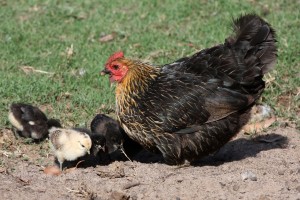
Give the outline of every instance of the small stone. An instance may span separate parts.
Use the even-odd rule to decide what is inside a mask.
[[[221,186],[222,187],[226,186],[226,183],[220,182],[219,183]]]
[[[270,198],[265,195],[261,195],[258,200],[270,200]]]
[[[130,198],[130,200],[138,200],[138,197],[136,195],[132,195]]]
[[[183,182],[183,179],[177,179],[178,184],[179,183]]]
[[[288,126],[288,123],[286,122],[282,122],[278,125],[283,128],[284,128]]]
[[[114,190],[111,194],[109,199],[116,200],[129,200],[130,196],[122,192],[115,191]]]
[[[245,171],[247,172],[243,172],[241,175],[243,181],[248,179],[252,181],[257,181],[257,177],[256,176],[253,172],[249,171]]]
[[[299,183],[298,179],[294,178],[296,179],[292,179],[292,182],[295,184]]]
[[[105,192],[109,193],[112,192],[112,188],[105,188],[105,190],[104,188]]]
[[[233,185],[233,189],[234,191],[238,191],[239,190],[239,186],[240,185],[237,184]]]
[[[284,175],[285,174],[285,170],[279,170],[278,173],[278,175]]]
[[[296,187],[296,189],[300,194],[300,185]]]

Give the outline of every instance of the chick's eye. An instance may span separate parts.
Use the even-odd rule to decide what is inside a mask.
[[[84,148],[86,147],[82,144],[80,145]]]
[[[112,65],[112,67],[114,70],[118,70],[119,69],[119,65]]]

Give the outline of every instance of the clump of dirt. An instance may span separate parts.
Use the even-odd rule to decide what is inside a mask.
[[[68,172],[57,175],[44,174],[45,167],[54,166],[54,158],[50,151],[47,140],[40,143],[31,143],[22,138],[17,139],[9,129],[2,129],[0,133],[0,192],[3,199],[87,199],[114,199],[118,200],[137,199],[266,199],[300,199],[300,132],[292,127],[282,127],[251,135],[239,134],[216,153],[200,160],[192,166],[168,166],[157,156],[142,151],[137,157],[138,161],[115,161],[110,164],[84,168],[76,168]]]

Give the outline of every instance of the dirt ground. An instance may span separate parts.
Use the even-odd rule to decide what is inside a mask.
[[[182,167],[168,166],[151,154],[142,151],[137,157],[138,161],[116,161],[106,165],[84,168],[77,168],[56,176],[44,173],[44,167],[53,165],[54,158],[49,149],[48,140],[38,144],[28,142],[24,139],[16,139],[10,129],[2,129],[0,133],[0,189],[1,199],[42,199],[46,200],[63,199],[169,199],[177,200],[194,199],[256,199],[260,200],[277,199],[300,199],[300,132],[294,128],[288,126],[273,129],[251,136],[240,133],[217,153],[202,159],[195,166]]]

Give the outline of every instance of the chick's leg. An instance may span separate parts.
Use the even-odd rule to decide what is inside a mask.
[[[60,166],[60,170],[63,171],[63,167],[62,169],[64,160],[65,159],[57,157],[57,161],[58,161]]]
[[[59,162],[60,166],[60,170],[63,171],[62,166],[63,163],[61,162]]]

